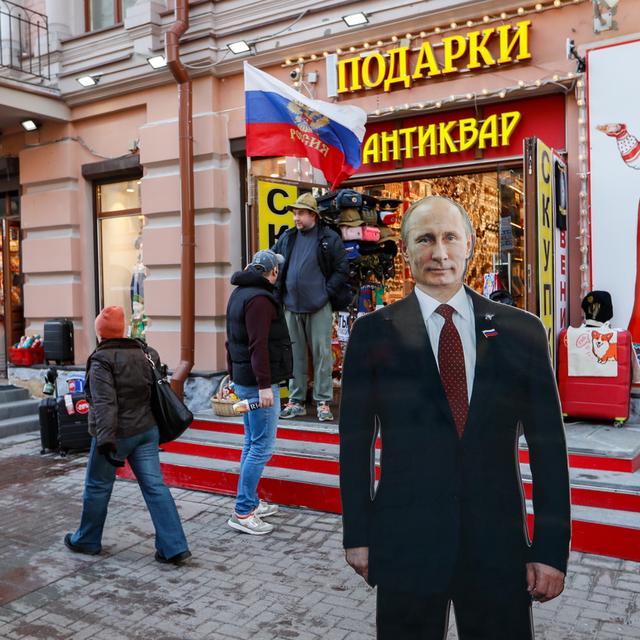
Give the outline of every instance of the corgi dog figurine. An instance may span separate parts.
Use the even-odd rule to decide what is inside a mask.
[[[617,361],[617,344],[615,343],[611,344],[611,339],[614,335],[613,332],[602,334],[596,331],[592,331],[592,351],[596,358],[599,364],[604,364],[610,360]]]

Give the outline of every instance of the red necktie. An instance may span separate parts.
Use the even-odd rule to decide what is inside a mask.
[[[452,318],[454,310],[450,305],[442,304],[435,311],[444,318],[445,322],[440,334],[438,349],[438,362],[440,375],[455,423],[459,437],[462,437],[468,413],[468,401],[464,354],[460,335],[453,322]]]

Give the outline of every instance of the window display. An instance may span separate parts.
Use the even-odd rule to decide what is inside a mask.
[[[510,292],[516,306],[524,309],[524,246],[525,242],[523,177],[521,169],[508,169],[496,171],[448,176],[367,186],[357,188],[363,193],[375,196],[379,199],[390,198],[403,203],[394,219],[386,226],[399,236],[402,215],[412,202],[431,195],[447,196],[460,203],[468,212],[476,232],[475,253],[467,269],[466,284],[478,292],[487,294],[496,289],[504,289]],[[403,298],[411,289],[413,285],[408,267],[399,251],[395,256],[393,277],[385,280],[385,304]],[[490,291],[485,285],[491,282]]]
[[[146,221],[145,217],[140,214],[139,180],[134,179],[117,183],[103,184],[97,187],[96,198],[98,209],[98,228],[100,271],[100,306],[118,305],[124,307],[128,326],[127,336],[132,337],[143,338],[149,321],[145,313],[144,304],[144,283],[147,273],[143,260],[143,231]]]

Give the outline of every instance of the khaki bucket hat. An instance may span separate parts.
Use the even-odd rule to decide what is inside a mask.
[[[347,208],[341,210],[338,220],[338,225],[343,226],[355,227],[363,225],[364,221],[361,216],[359,211],[354,208]]]
[[[318,207],[316,199],[311,193],[302,193],[298,198],[293,204],[287,206],[287,210],[291,211],[294,209],[306,209],[318,214]]]

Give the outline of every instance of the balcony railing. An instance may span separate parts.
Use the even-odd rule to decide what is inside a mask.
[[[0,0],[0,66],[39,78],[50,80],[49,43],[48,20],[46,15],[30,9],[22,7],[15,3],[7,0]]]

